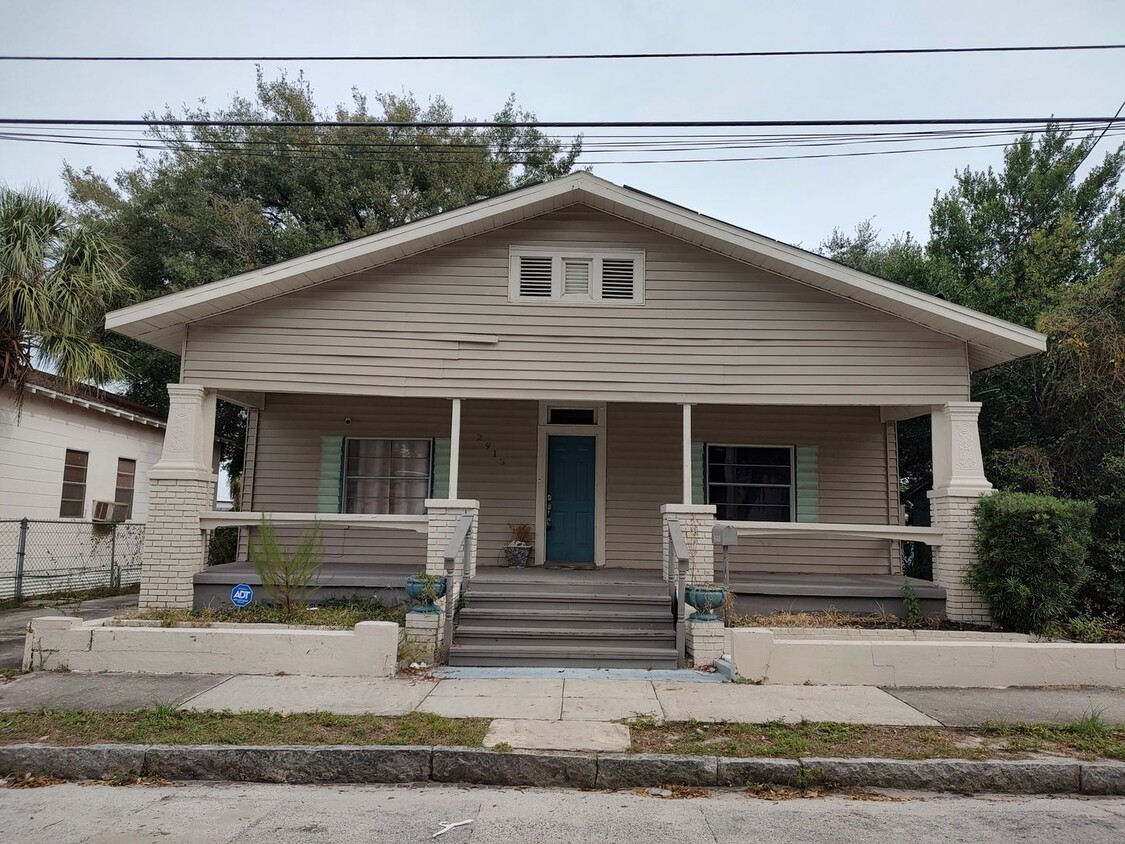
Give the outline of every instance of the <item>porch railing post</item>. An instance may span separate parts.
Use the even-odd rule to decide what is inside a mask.
[[[26,557],[26,545],[29,526],[29,519],[25,517],[20,520],[19,533],[16,556],[14,588],[14,599],[17,604],[22,601],[23,581]]]

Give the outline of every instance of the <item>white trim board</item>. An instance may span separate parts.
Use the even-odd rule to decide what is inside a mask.
[[[105,327],[179,355],[187,324],[394,261],[565,207],[580,203],[719,254],[913,322],[968,343],[970,367],[980,369],[1046,350],[1046,337],[1040,333],[838,264],[815,254],[702,215],[660,199],[611,183],[582,171],[559,179],[528,187],[291,260],[110,312]]]

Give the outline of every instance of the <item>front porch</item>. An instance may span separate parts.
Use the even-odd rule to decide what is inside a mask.
[[[935,527],[919,528],[901,524],[894,420],[919,408],[720,405],[428,399],[232,394],[250,405],[242,513],[212,511],[213,475],[183,466],[178,428],[204,433],[216,394],[191,385],[172,385],[174,420],[153,485],[170,493],[169,539],[157,524],[147,549],[142,605],[203,605],[228,601],[233,585],[257,582],[247,558],[247,538],[262,517],[270,518],[283,542],[295,542],[316,524],[323,534],[322,595],[374,595],[393,602],[409,573],[452,574],[451,606],[467,591],[527,605],[529,590],[544,592],[542,633],[560,643],[598,638],[579,635],[602,600],[661,604],[669,632],[682,596],[664,582],[728,582],[740,613],[834,608],[853,612],[902,612],[901,541],[934,545],[937,583],[911,582],[925,610],[972,621],[980,610],[960,581],[960,563],[970,546],[967,513],[987,483],[972,463],[977,405],[954,403],[933,409],[935,477],[946,484],[935,497]],[[222,525],[242,527],[239,562],[202,570],[203,534]],[[528,569],[506,568],[504,551],[514,523],[533,525],[534,548]],[[501,646],[518,626],[489,624],[481,637]],[[570,592],[584,595],[586,619],[559,611]],[[619,624],[608,638],[628,639]],[[465,630],[473,619],[463,611],[458,617]]]

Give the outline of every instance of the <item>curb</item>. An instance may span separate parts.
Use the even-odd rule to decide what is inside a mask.
[[[1069,760],[911,760],[816,758],[787,759],[647,754],[605,754],[517,751],[503,753],[479,748],[408,746],[345,746],[94,745],[73,747],[24,744],[0,746],[0,776],[54,776],[65,780],[124,779],[148,776],[172,780],[220,780],[273,783],[466,783],[483,785],[613,789],[676,785],[706,787],[760,784],[892,788],[931,791],[1110,795],[1125,796],[1125,763]]]

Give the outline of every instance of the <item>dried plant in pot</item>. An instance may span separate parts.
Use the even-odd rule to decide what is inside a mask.
[[[504,552],[508,567],[526,567],[533,547],[533,530],[530,524],[524,523],[510,524],[511,534],[511,539],[504,548]]]

